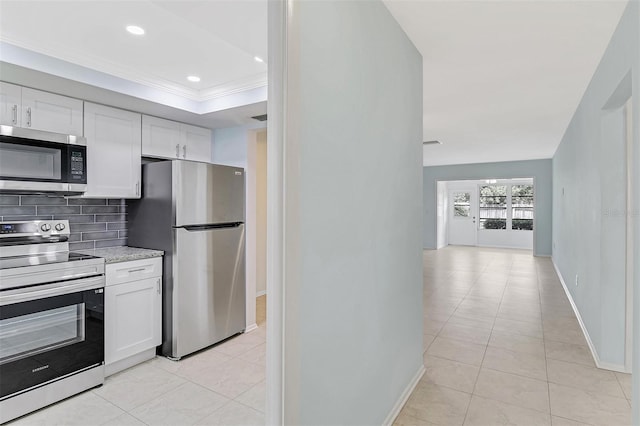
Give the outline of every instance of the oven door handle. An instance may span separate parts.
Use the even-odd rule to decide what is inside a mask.
[[[87,290],[103,288],[105,285],[105,279],[104,275],[82,279],[35,286],[31,287],[14,289],[0,292],[0,306],[24,302],[83,291]]]

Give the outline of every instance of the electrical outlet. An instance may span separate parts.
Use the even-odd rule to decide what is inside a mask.
[[[576,274],[575,279],[575,286],[578,286],[579,282],[579,279],[578,274]]]

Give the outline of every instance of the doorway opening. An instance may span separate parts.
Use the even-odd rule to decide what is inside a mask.
[[[533,178],[515,178],[511,179],[497,179],[437,181],[437,249],[443,248],[448,245],[458,245],[533,250],[535,221],[535,184]]]

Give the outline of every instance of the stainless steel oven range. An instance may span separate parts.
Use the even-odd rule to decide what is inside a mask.
[[[69,223],[65,220],[43,220],[39,221],[0,222],[0,424],[103,383],[104,379],[104,259],[69,252]]]

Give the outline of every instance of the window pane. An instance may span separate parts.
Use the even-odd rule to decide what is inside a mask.
[[[454,193],[454,216],[461,217],[469,217],[470,213],[470,193],[466,192],[461,193]]]
[[[480,187],[479,229],[506,229],[507,211],[507,187],[504,185],[486,185]]]
[[[512,185],[512,229],[517,230],[533,230],[534,206],[534,196],[533,185]]]

